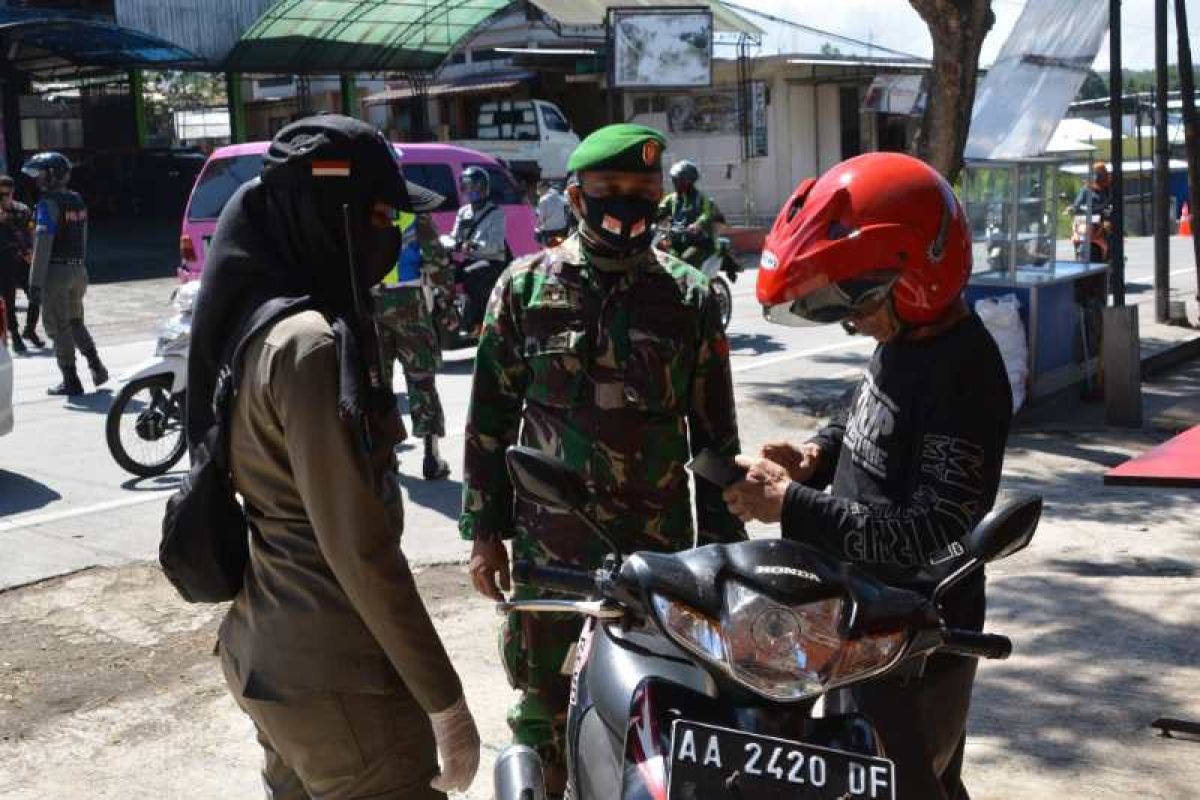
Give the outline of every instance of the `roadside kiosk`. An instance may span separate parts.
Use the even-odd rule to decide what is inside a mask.
[[[1098,373],[1100,314],[1106,302],[1106,264],[1061,260],[1057,256],[1058,182],[1061,159],[1042,157],[1006,160],[968,161],[962,173],[961,199],[972,230],[973,268],[966,294],[971,305],[983,298],[1016,294],[1026,332],[1028,351],[1027,402],[1034,402],[1079,382],[1094,386]]]

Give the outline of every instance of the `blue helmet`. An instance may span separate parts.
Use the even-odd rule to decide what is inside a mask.
[[[487,171],[477,166],[469,166],[462,170],[460,178],[460,186],[464,189],[469,190],[473,189],[479,191],[485,199],[488,197],[490,192],[490,178]]]
[[[56,189],[65,187],[69,181],[72,169],[72,165],[68,158],[60,153],[52,151],[44,151],[29,158],[22,167],[22,172],[34,181],[40,190]]]

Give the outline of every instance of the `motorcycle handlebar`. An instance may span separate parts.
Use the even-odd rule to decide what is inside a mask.
[[[588,597],[600,594],[595,573],[589,571],[539,565],[526,561],[517,561],[513,568],[513,579],[517,582],[567,594]]]
[[[1005,636],[958,629],[948,629],[943,634],[943,643],[938,651],[969,657],[992,659],[1006,659],[1011,655],[1013,647],[1010,639]]]

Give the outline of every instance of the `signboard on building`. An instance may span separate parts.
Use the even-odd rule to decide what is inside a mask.
[[[609,19],[609,51],[611,55],[611,85],[621,88],[687,88],[706,87],[712,85],[712,57],[713,19],[711,9],[678,8],[647,10],[643,8],[611,8]]]

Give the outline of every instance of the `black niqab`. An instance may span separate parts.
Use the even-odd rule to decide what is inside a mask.
[[[398,231],[372,228],[370,218],[373,202],[382,201],[403,209],[410,205],[402,173],[390,146],[374,128],[359,121],[330,115],[299,121],[279,132],[267,156],[263,176],[240,187],[222,211],[207,257],[202,286],[194,309],[188,371],[187,435],[190,448],[199,444],[215,421],[213,399],[220,370],[229,359],[237,335],[253,313],[268,303],[282,311],[311,308],[322,312],[331,323],[337,343],[340,370],[338,407],[343,416],[361,420],[362,414],[394,414],[394,398],[389,387],[371,387],[363,356],[377,347],[368,315],[359,312],[369,306],[367,292],[395,262],[400,243]],[[354,300],[342,208],[349,206],[352,237],[357,258],[360,302]]]

